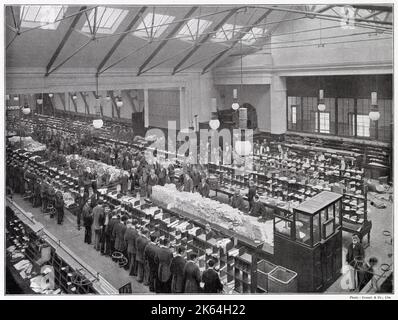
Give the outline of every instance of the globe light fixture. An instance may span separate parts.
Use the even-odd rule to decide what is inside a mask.
[[[121,107],[123,106],[123,102],[122,99],[118,99],[116,102],[116,106],[120,108]]]
[[[380,114],[378,110],[377,97],[377,92],[371,92],[371,110],[369,113],[369,118],[373,121],[375,121],[379,120],[380,116]]]
[[[96,119],[94,120],[93,121],[93,125],[95,129],[99,129],[102,128],[103,124],[103,120],[101,119]]]
[[[51,99],[53,97],[53,93],[49,93],[48,95]]]
[[[233,89],[233,98],[232,109],[236,111],[237,110],[238,110],[240,106],[239,105],[237,101],[237,97],[238,93],[237,94],[237,89]]]
[[[36,101],[38,102],[36,103],[40,105],[43,104],[43,99],[41,98],[38,98]]]
[[[23,114],[26,115],[30,114],[31,110],[29,106],[24,106],[22,109]]]
[[[14,101],[19,101],[19,97],[20,96],[16,95],[13,97]]]
[[[326,109],[326,105],[324,103],[324,90],[320,89],[322,90],[319,90],[319,96],[318,109],[320,112],[324,112]]]

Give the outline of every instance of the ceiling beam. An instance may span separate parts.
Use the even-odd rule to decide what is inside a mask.
[[[46,76],[47,76],[49,72],[55,61],[59,55],[65,44],[68,40],[73,31],[77,24],[83,12],[80,12],[80,13],[76,15],[62,39],[52,56],[49,62],[46,67]],[[79,11],[84,11],[87,7],[85,6],[81,6],[83,7],[80,7]]]
[[[334,5],[325,5],[325,6],[313,12],[318,13],[322,13],[336,6]]]
[[[378,11],[374,12],[362,18],[366,19],[369,19],[377,16],[383,13],[385,13],[385,11]]]
[[[231,17],[234,14],[240,9],[238,8],[233,8],[235,9],[231,9],[227,15],[213,28],[211,32],[203,36],[201,40],[197,43],[195,45],[187,55],[175,66],[173,70],[172,75],[174,75],[179,68],[199,49],[201,45],[209,39],[213,33],[218,31]]]
[[[138,76],[141,74],[144,69],[153,59],[161,50],[167,43],[168,42],[167,38],[171,38],[175,36],[186,22],[185,20],[192,16],[192,14],[199,8],[197,7],[192,7],[184,17],[183,20],[176,24],[175,26],[166,37],[166,39],[162,40],[157,47],[139,68],[137,75]]]
[[[76,102],[72,97],[73,96],[69,93],[68,92],[69,96],[69,99],[73,101],[72,102],[74,106],[75,112],[78,113],[78,110]]]
[[[59,97],[63,106],[65,111],[66,111],[66,109],[65,96],[61,93],[56,93]]]
[[[81,96],[85,106],[86,114],[90,115],[88,114],[90,114],[89,106],[85,96],[85,93],[79,92]]]
[[[143,6],[134,17],[124,31],[116,41],[109,51],[105,56],[98,66],[97,69],[97,73],[100,73],[101,70],[119,46],[124,39],[129,33],[128,33],[134,26],[138,21],[147,8],[146,6]]]
[[[113,118],[114,114],[113,110],[115,109],[117,114],[117,118],[120,118],[120,110],[117,106],[115,97],[113,93],[113,91],[108,91],[109,94],[111,98],[112,104],[112,116]]]
[[[229,48],[228,48],[221,52],[217,55],[203,68],[202,73],[202,74],[206,73],[209,68],[210,68],[218,61],[229,51],[237,44],[238,44],[240,40],[244,37],[246,33],[252,30],[253,26],[251,26],[241,30],[241,31],[235,38]],[[269,14],[271,14],[272,10],[268,10],[253,23],[253,25],[257,25],[267,18]]]
[[[353,4],[355,5],[351,5],[351,7],[360,9],[373,10],[377,10],[387,12],[392,12],[392,6],[388,6],[374,5],[357,5]]]

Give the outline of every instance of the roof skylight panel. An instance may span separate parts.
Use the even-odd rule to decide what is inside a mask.
[[[92,9],[89,16],[89,23],[87,19],[82,29],[83,32],[90,32],[90,26],[92,30],[95,24],[96,32],[101,33],[105,33],[110,34],[114,33],[120,24],[128,13],[128,11],[116,8],[106,7],[97,7],[98,10]]]
[[[32,28],[41,26],[41,29],[45,29],[54,30],[58,27],[60,21],[56,21],[62,18],[67,8],[66,6],[36,6],[22,5],[20,11],[21,27],[26,28]]]
[[[235,25],[235,26],[231,24],[224,24],[215,34],[212,40],[217,41],[222,41],[231,40],[235,36],[237,32],[242,29],[242,26]]]
[[[148,13],[139,25],[138,24],[137,30],[133,34],[139,37],[152,39],[161,36],[169,26],[172,21],[173,21],[175,17],[161,14]]]
[[[183,27],[180,31],[178,35],[179,38],[185,40],[191,41],[195,41],[199,36],[203,34],[206,29],[210,26],[212,22],[207,20],[197,19],[191,19],[185,23]]]

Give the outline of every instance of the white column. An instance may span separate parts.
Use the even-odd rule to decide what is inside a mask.
[[[287,129],[286,126],[286,81],[285,77],[273,76],[271,85],[270,96],[270,130],[272,134],[281,134],[285,133]]]
[[[144,126],[146,129],[149,125],[149,108],[148,93],[148,89],[144,89]]]
[[[180,87],[179,90],[179,94],[180,106],[179,111],[180,109],[180,128],[176,128],[182,130],[190,128],[189,127],[189,113],[186,107],[186,88],[184,87]]]

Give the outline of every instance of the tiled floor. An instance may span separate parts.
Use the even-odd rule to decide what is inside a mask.
[[[33,208],[30,202],[24,200],[18,195],[14,195],[13,199],[25,210],[32,213],[37,221],[43,224],[45,228],[62,242],[77,256],[88,264],[92,268],[98,272],[113,286],[118,289],[131,281],[133,293],[150,293],[148,287],[136,281],[134,277],[129,276],[128,271],[121,268],[108,257],[101,256],[99,252],[94,249],[93,245],[84,244],[84,227],[77,231],[76,222],[76,218],[69,212],[65,210],[64,224],[58,225],[55,219],[51,219],[48,215],[42,215],[40,208]]]

